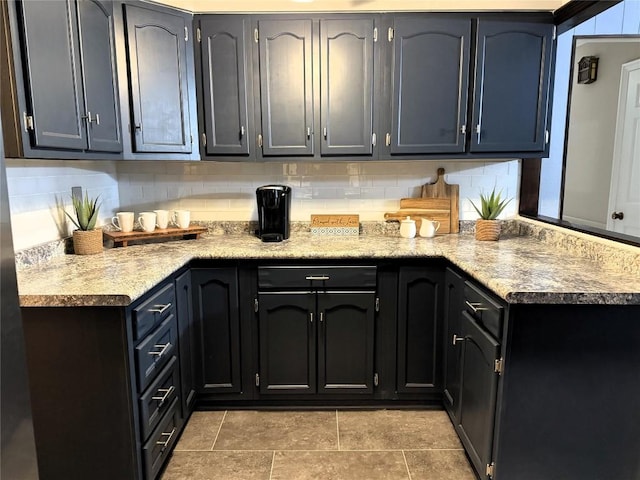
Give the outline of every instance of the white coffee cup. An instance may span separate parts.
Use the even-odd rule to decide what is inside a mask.
[[[138,221],[143,231],[148,232],[152,232],[155,230],[156,222],[156,213],[152,212],[141,212],[139,216]]]
[[[112,225],[118,230],[124,232],[129,232],[133,231],[135,215],[134,212],[117,212],[116,215],[112,219]]]
[[[179,228],[185,229],[189,227],[190,221],[190,211],[186,210],[176,210],[173,214],[173,223]]]
[[[419,234],[422,237],[434,237],[436,233],[440,227],[440,222],[428,220],[423,218],[420,229]]]
[[[156,226],[160,229],[165,229],[168,227],[169,221],[169,211],[167,210],[153,210],[156,215]]]

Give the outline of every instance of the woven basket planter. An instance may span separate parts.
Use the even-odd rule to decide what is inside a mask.
[[[73,230],[73,242],[75,254],[82,255],[88,255],[100,253],[103,251],[103,230],[98,228],[97,229],[85,231],[81,230]]]
[[[501,228],[500,222],[497,220],[489,220],[479,219],[476,221],[475,232],[475,236],[476,240],[487,241],[496,241],[499,239]]]

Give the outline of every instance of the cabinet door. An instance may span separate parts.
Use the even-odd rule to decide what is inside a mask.
[[[321,155],[372,155],[373,115],[374,43],[373,37],[374,25],[373,19],[353,19],[351,20],[320,20],[321,120],[322,131],[321,142]]]
[[[495,371],[495,361],[499,356],[500,346],[496,339],[486,332],[467,312],[463,312],[461,318],[461,332],[464,338],[464,345],[461,384],[459,430],[461,440],[477,472],[484,473],[491,462],[495,416],[498,375]]]
[[[210,269],[192,269],[194,325],[196,330],[197,351],[194,356],[197,360],[196,370],[197,380],[197,392],[202,393],[241,393],[239,305],[237,275],[236,268],[212,268]]]
[[[479,19],[477,35],[476,72],[474,92],[473,121],[470,150],[474,152],[495,152],[544,151],[546,143],[545,137],[551,61],[553,25]]]
[[[443,271],[424,267],[402,267],[399,274],[398,321],[397,370],[397,391],[401,393],[432,393],[441,388],[440,358],[441,344],[441,332]]]
[[[319,292],[318,297],[318,389],[319,393],[373,393],[374,359],[375,293],[371,292]]]
[[[80,61],[80,51],[77,32],[77,20],[74,2],[70,0],[64,1],[25,1],[19,3],[23,22],[23,34],[27,83],[27,94],[33,119],[33,146],[73,150],[82,150],[87,147],[86,130],[84,126],[84,101],[81,82],[82,75]]]
[[[196,379],[194,368],[195,364],[194,354],[196,353],[196,345],[194,337],[195,330],[194,325],[193,302],[193,294],[191,278],[191,271],[187,271],[178,277],[175,282],[176,300],[176,312],[178,324],[180,369],[182,400],[182,410],[183,418],[188,418],[189,414],[193,407],[195,401]]]
[[[463,345],[463,337],[461,331],[461,314],[464,308],[464,278],[452,269],[447,268],[445,274],[445,295],[444,304],[445,308],[444,321],[444,366],[443,370],[444,404],[452,417],[459,419],[460,374]]]
[[[312,20],[262,20],[258,22],[259,36],[259,69],[263,142],[262,151],[265,156],[282,155],[313,155],[313,70],[312,47]]]
[[[246,27],[247,19],[235,17],[208,17],[202,18],[200,25],[202,41],[201,42],[204,118],[206,138],[206,153],[213,155],[249,155],[246,62]]]
[[[131,127],[135,152],[173,153],[191,153],[191,136],[189,114],[186,55],[188,32],[185,19],[180,16],[125,4],[126,14],[128,64],[130,75],[130,86],[132,121]]]
[[[465,147],[464,129],[466,120],[471,21],[467,19],[456,19],[414,15],[410,17],[398,17],[394,23],[393,72],[393,87],[391,154],[407,154],[463,152]]]
[[[119,100],[117,92],[114,57],[114,40],[112,20],[113,3],[96,0],[87,0],[77,2],[81,50],[82,48],[83,73],[87,120],[88,126],[88,149],[94,151],[118,152],[122,151],[118,105]]]
[[[316,336],[315,295],[310,292],[278,293],[259,293],[259,300],[260,393],[266,394],[283,393],[316,393]]]

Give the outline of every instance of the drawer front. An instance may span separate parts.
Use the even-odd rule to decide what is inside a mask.
[[[173,356],[166,366],[154,381],[140,398],[139,403],[142,434],[143,439],[147,438],[158,424],[176,397],[180,398],[180,383],[177,357]]]
[[[170,283],[163,288],[133,310],[133,319],[134,339],[137,340],[153,329],[153,327],[159,324],[175,310],[175,291],[174,284]]]
[[[139,391],[142,392],[153,380],[161,369],[169,360],[174,354],[176,350],[177,340],[177,324],[175,315],[172,314],[154,331],[145,338],[135,349],[135,356]]]
[[[498,300],[493,298],[488,294],[472,283],[467,281],[465,284],[465,307],[466,311],[494,336],[499,339],[502,337],[502,331],[504,311],[504,307]]]
[[[163,464],[170,454],[178,436],[181,420],[179,409],[179,402],[177,397],[171,404],[167,413],[162,419],[160,423],[149,439],[144,445],[143,450],[145,478],[149,480],[153,480],[162,467]]]
[[[271,266],[258,268],[258,278],[259,288],[267,289],[300,288],[310,289],[317,288],[376,288],[376,266],[329,266],[325,267],[307,266]]]

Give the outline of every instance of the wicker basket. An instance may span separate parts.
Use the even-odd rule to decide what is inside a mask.
[[[103,230],[98,228],[97,229],[85,231],[81,230],[73,230],[73,242],[75,254],[82,255],[87,255],[101,253],[103,250]]]
[[[501,228],[500,222],[497,220],[489,220],[479,219],[476,221],[475,232],[475,236],[476,240],[487,241],[496,241],[499,239]]]

